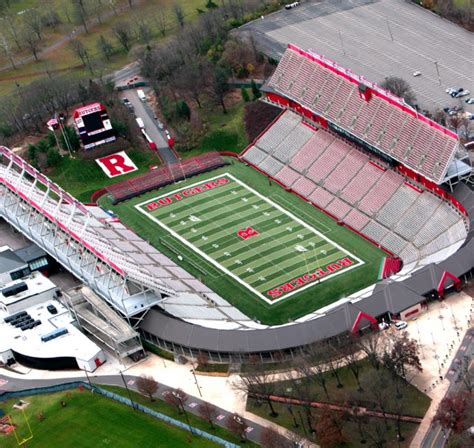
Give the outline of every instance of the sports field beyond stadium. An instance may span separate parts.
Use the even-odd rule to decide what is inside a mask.
[[[341,275],[362,264],[360,259],[281,206],[265,197],[230,174],[226,173],[181,188],[136,205],[137,209],[204,258],[268,303],[275,303],[337,275]]]
[[[229,159],[230,165],[191,178],[115,205],[106,195],[100,199],[100,205],[117,213],[121,221],[249,317],[269,325],[286,323],[333,303],[376,282],[385,253],[348,229],[340,225],[313,206],[246,165]]]

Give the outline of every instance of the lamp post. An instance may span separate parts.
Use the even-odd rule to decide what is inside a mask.
[[[122,379],[125,389],[126,387],[127,393],[128,395],[132,405],[132,407],[136,412],[136,406],[132,398],[130,391],[126,382],[122,371],[120,371],[120,375]]]
[[[179,401],[181,408],[183,411],[185,418],[186,421],[188,425],[191,436],[192,438],[193,432],[192,427],[190,424],[188,416],[186,411],[184,407],[183,398],[178,392],[174,391],[171,391],[172,395]]]
[[[192,369],[190,371],[193,375],[195,383],[197,387],[199,394],[199,395],[202,399],[202,397],[201,389],[198,383],[197,377],[195,371],[194,364],[192,364]]]

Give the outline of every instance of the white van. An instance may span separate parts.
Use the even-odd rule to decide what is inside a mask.
[[[146,101],[146,96],[143,90],[139,89],[137,90],[137,94],[140,100],[144,102]]]
[[[138,117],[137,116],[136,121],[140,129],[145,129],[145,125],[142,119],[143,118]]]

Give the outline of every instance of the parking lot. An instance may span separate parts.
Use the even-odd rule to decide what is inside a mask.
[[[387,76],[396,76],[406,79],[416,92],[417,102],[422,109],[434,110],[462,104],[466,110],[474,114],[474,105],[467,105],[463,100],[474,96],[474,39],[473,34],[456,25],[404,0],[325,0],[305,2],[293,9],[280,11],[243,26],[242,30],[253,30],[259,45],[264,52],[278,58],[290,42],[304,49],[311,49],[364,76],[372,81],[380,83]],[[470,95],[460,99],[452,99],[444,90],[453,86],[470,90]],[[422,76],[414,77],[414,71],[420,71]]]

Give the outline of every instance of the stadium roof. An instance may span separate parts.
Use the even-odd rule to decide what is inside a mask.
[[[399,98],[362,77],[311,51],[303,51],[290,43],[268,85],[273,91],[294,101],[316,114],[323,117],[340,129],[363,141],[435,183],[441,184],[460,144],[456,134],[422,115]]]

